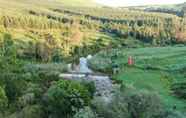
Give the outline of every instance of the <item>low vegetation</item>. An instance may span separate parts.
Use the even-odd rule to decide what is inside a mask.
[[[183,69],[184,71],[185,65],[185,60],[184,55],[186,48],[181,46],[181,47],[177,46],[175,47],[162,47],[148,48],[126,49],[113,49],[115,50],[102,51],[94,56],[89,62],[90,66],[91,67],[97,71],[105,72],[113,76],[113,79],[119,82],[118,80],[122,80],[123,82],[133,86],[139,89],[153,91],[158,93],[165,104],[166,108],[174,108],[174,106],[177,110],[184,111],[185,109],[186,103],[185,105],[185,100],[181,99],[179,99],[179,97],[184,98],[185,95],[184,90],[184,83],[185,75]],[[113,64],[117,64],[119,68],[120,72],[114,75],[112,75]],[[128,60],[129,56],[132,56],[134,63],[132,66],[128,65]],[[99,68],[98,64],[99,65],[104,65]]]

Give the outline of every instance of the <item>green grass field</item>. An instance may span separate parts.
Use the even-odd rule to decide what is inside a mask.
[[[159,94],[160,97],[165,104],[167,108],[172,108],[175,104],[177,108],[177,109],[181,111],[185,110],[186,108],[186,101],[178,98],[174,96],[171,92],[170,87],[174,82],[185,81],[185,73],[184,69],[186,66],[186,47],[160,47],[152,48],[148,48],[126,49],[117,49],[109,51],[109,53],[103,52],[98,53],[90,62],[90,64],[93,68],[97,68],[96,64],[100,65],[100,63],[104,63],[103,64],[102,68],[99,68],[99,70],[109,70],[109,68],[111,68],[112,63],[110,63],[109,59],[114,55],[118,54],[118,55],[114,61],[116,63],[120,66],[120,70],[121,69],[119,74],[114,75],[114,79],[124,80],[123,81],[126,85],[131,85],[138,89],[143,90],[148,90]],[[134,60],[135,64],[131,67],[127,65],[127,61],[129,56],[132,56]],[[97,61],[92,61],[95,59]]]
[[[177,81],[175,80],[176,78],[171,74],[166,72],[149,70],[144,70],[133,68],[125,68],[125,70],[120,73],[120,74],[115,77],[118,79],[123,80],[124,83],[130,85],[131,85],[138,89],[143,90],[148,90],[152,92],[158,93],[160,97],[165,104],[167,108],[172,108],[175,104],[177,108],[177,109],[181,111],[186,109],[186,101],[184,100],[182,100],[172,95],[170,90],[170,86],[172,82],[173,81]]]

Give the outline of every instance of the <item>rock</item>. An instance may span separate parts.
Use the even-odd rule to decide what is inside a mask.
[[[88,60],[92,59],[92,55],[88,55],[87,57],[87,61]]]

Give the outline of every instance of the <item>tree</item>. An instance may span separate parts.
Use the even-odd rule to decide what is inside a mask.
[[[7,73],[12,71],[17,72],[21,70],[21,68],[19,67],[21,64],[22,63],[18,63],[17,54],[17,48],[10,34],[6,33],[4,34],[3,35],[3,39],[0,50],[0,69],[1,67],[0,72],[3,73],[1,72],[5,72]]]
[[[62,62],[63,61],[63,57],[64,57],[62,53],[62,49],[58,48],[57,48],[53,50],[52,57],[52,61],[55,62]]]
[[[1,79],[0,83],[5,86],[4,90],[5,90],[7,98],[8,98],[9,102],[9,104],[15,102],[16,99],[23,94],[24,89],[25,91],[26,85],[27,84],[23,77],[18,74],[14,74],[6,73],[4,75],[3,73],[0,77]]]
[[[74,115],[76,111],[83,107],[88,105],[90,102],[90,94],[86,88],[86,87],[82,85],[78,82],[66,80],[60,80],[50,87],[46,94],[44,98],[44,105],[46,106],[46,110],[49,114],[48,115],[53,117],[51,118],[58,118],[65,117],[67,118]]]
[[[37,105],[30,105],[28,106],[27,106],[24,108],[23,109],[17,116],[19,117],[17,118],[44,118],[44,113],[41,106]]]
[[[7,107],[8,103],[8,99],[4,90],[0,85],[0,112],[3,112],[6,107]]]

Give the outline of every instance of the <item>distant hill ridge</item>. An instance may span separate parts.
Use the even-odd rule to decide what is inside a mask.
[[[182,17],[186,15],[184,15],[186,11],[186,2],[181,4],[164,5],[153,5],[139,6],[127,7],[128,9],[133,10],[139,10],[149,12],[156,12],[165,13],[172,14]]]

